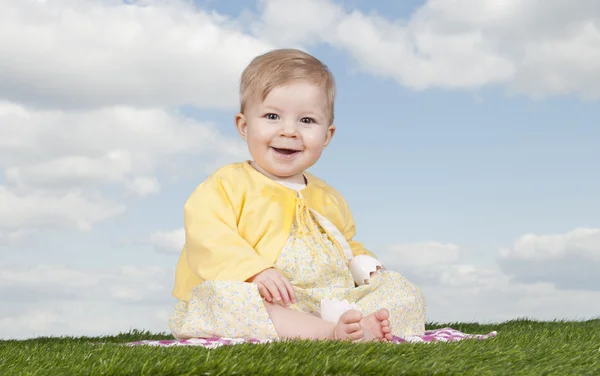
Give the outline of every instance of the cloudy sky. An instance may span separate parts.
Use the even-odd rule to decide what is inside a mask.
[[[309,0],[133,1],[110,0],[0,0],[0,338],[22,338],[43,335],[83,335],[114,334],[134,328],[167,332],[167,318],[175,302],[171,295],[173,272],[183,241],[182,206],[194,187],[219,165],[248,158],[247,151],[233,128],[239,74],[252,57],[275,47],[305,48],[328,64],[336,76],[339,93],[336,109],[337,138],[312,171],[340,190],[351,205],[358,227],[358,237],[388,265],[410,277],[427,295],[429,321],[497,322],[522,317],[541,319],[582,319],[600,316],[600,79],[600,6],[598,0],[429,0],[425,1]]]

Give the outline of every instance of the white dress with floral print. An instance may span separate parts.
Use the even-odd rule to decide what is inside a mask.
[[[390,312],[390,320],[393,334],[400,337],[423,334],[425,327],[425,300],[420,290],[399,273],[386,270],[379,271],[370,279],[369,284],[356,287],[345,256],[341,254],[328,237],[317,219],[311,216],[311,221],[322,238],[316,240],[315,236],[299,230],[295,222],[287,242],[274,265],[293,284],[297,302],[289,308],[320,317],[321,299],[345,300],[356,305],[357,309],[365,315],[376,311],[381,308],[387,308]],[[271,339],[277,339],[278,335],[268,315],[256,285],[252,283],[232,281],[205,281],[192,290],[189,303],[181,301],[177,303],[175,310],[169,320],[169,327],[176,338],[208,338],[213,337]]]

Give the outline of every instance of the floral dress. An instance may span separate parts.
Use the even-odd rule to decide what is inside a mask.
[[[356,287],[348,265],[348,259],[335,246],[323,228],[331,226],[323,217],[316,217],[307,210],[299,198],[296,218],[287,242],[274,265],[293,285],[297,302],[289,308],[320,317],[322,299],[347,300],[365,316],[384,307],[389,310],[392,334],[401,337],[423,334],[425,327],[425,300],[420,290],[399,273],[382,269],[370,278],[369,283]],[[169,320],[169,326],[175,338],[200,338],[221,337],[232,338],[277,339],[278,335],[271,321],[255,284],[245,282],[208,280],[198,285],[192,290],[189,302],[179,301]]]

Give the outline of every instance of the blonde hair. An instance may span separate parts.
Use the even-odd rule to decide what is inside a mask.
[[[326,92],[327,108],[329,112],[329,123],[333,124],[334,114],[335,88],[334,77],[326,65],[312,55],[296,49],[277,49],[255,57],[243,71],[240,82],[240,112],[244,112],[245,108],[251,100],[263,101],[274,88],[298,80],[303,80],[322,87]]]

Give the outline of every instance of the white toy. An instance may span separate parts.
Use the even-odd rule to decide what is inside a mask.
[[[321,301],[321,309],[320,314],[322,319],[333,323],[337,323],[341,315],[345,312],[352,309],[358,309],[355,303],[350,303],[345,299],[341,301],[334,299],[329,299],[323,298]]]
[[[372,273],[376,272],[383,268],[383,265],[376,259],[370,256],[366,255],[359,255],[352,258],[349,264],[349,268],[353,276],[356,285],[361,286],[369,283],[370,278]]]
[[[359,286],[368,284],[372,273],[376,272],[383,268],[383,265],[376,259],[367,255],[359,255],[352,258],[349,264],[349,268],[353,276],[354,282]],[[345,299],[341,301],[334,299],[329,299],[323,298],[321,301],[321,307],[320,314],[322,319],[330,322],[337,323],[341,315],[345,312],[352,309],[358,309],[355,303],[350,303]]]

